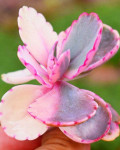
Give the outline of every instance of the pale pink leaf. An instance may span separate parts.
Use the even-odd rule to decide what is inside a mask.
[[[51,49],[53,45],[57,40],[57,36],[56,32],[54,32],[52,27],[50,23],[46,22],[46,20],[42,14],[41,13],[37,13],[36,10],[30,7],[29,8],[25,6],[20,9],[19,14],[18,20],[19,32],[22,40],[27,47],[28,49],[38,62],[45,66],[47,65],[47,61],[49,52]]]
[[[31,85],[21,85],[14,87],[5,94],[2,98],[1,108],[0,110],[2,115],[1,116],[1,125],[4,130],[8,136],[14,137],[15,139],[22,140],[27,140],[25,139],[31,140],[35,139],[39,136],[43,134],[48,128],[48,127],[39,121],[30,116],[27,111],[28,106],[34,101],[34,99],[38,98],[48,92],[48,88],[42,87],[43,86]]]
[[[11,72],[4,74],[1,75],[2,80],[7,83],[12,84],[21,84],[32,80],[35,79],[33,75],[32,75],[28,69],[22,69],[24,70],[20,70],[12,72]]]

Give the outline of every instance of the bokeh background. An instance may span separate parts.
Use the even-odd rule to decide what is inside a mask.
[[[70,26],[73,20],[77,19],[79,15],[83,12],[96,12],[104,23],[109,25],[116,29],[120,32],[120,0],[19,0],[21,1],[15,0],[0,0],[0,74],[9,72],[17,70],[24,68],[20,62],[17,57],[17,51],[18,45],[22,44],[18,33],[17,22],[18,11],[21,6],[25,5],[33,7],[40,12],[44,14],[47,19],[53,26],[55,31],[58,33],[63,30]],[[109,61],[104,65],[96,69],[87,76],[83,78],[76,81],[72,81],[71,83],[80,88],[90,90],[94,92],[100,96],[106,101],[112,104],[113,107],[120,113],[120,53],[119,50],[117,54]],[[92,150],[120,150],[120,137],[115,140],[116,141],[111,142],[107,142],[101,141],[92,144]],[[13,86],[5,83],[0,79],[0,97],[9,89]],[[35,81],[33,81],[28,83],[39,84]]]

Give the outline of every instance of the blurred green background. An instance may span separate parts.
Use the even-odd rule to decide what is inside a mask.
[[[60,0],[37,0],[39,1],[31,0],[32,1],[27,0],[23,0],[19,1],[15,0],[5,0],[0,2],[0,65],[0,74],[9,72],[17,70],[24,68],[18,59],[16,54],[18,45],[22,44],[22,43],[19,37],[17,26],[17,17],[19,8],[24,5],[31,6],[37,9],[38,11],[43,13],[47,19],[53,26],[55,31],[58,33],[63,30],[70,26],[73,20],[77,19],[79,15],[83,12],[96,12],[104,23],[109,25],[116,29],[120,32],[120,4],[119,0]],[[103,99],[112,104],[113,107],[120,113],[120,57],[120,53],[119,50],[117,54],[109,61],[104,65],[102,67],[98,68],[91,73],[86,77],[83,78],[76,81],[71,81],[71,83],[80,88],[90,90],[94,92],[103,98]],[[107,142],[101,141],[92,144],[92,150],[120,150],[120,136],[115,141],[111,142]],[[13,86],[5,83],[0,80],[0,96],[2,96],[5,92]],[[38,84],[35,80],[28,83]]]

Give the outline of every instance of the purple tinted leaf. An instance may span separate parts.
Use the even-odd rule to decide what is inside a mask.
[[[111,111],[112,115],[112,121],[115,122],[120,123],[120,116],[113,107],[109,104],[108,105]]]
[[[93,96],[95,100],[98,104],[99,106],[97,110],[95,115],[91,118],[84,122],[78,125],[73,126],[69,127],[60,127],[60,128],[64,134],[65,134],[70,138],[75,141],[81,143],[92,143],[99,140],[108,132],[110,128],[111,118],[111,113],[108,107],[104,101],[99,97],[93,93],[89,91],[85,91],[85,90],[83,91],[89,93],[89,95]]]
[[[93,58],[92,62],[90,64],[86,69],[86,71],[93,69],[96,67],[97,67],[109,60],[110,58],[114,56],[117,51],[118,51],[120,42],[119,41],[119,35],[117,31],[112,29],[110,26],[104,25],[102,34],[102,38],[98,49],[94,57]]]
[[[59,39],[61,40],[59,41],[58,42],[58,47],[59,49],[57,55],[58,56],[63,52],[69,49],[70,49],[70,54],[71,58],[70,65],[67,72],[66,71],[65,77],[71,79],[75,77],[79,74],[85,69],[92,59],[97,49],[101,38],[102,24],[101,20],[98,17],[95,13],[87,14],[88,13],[84,13],[80,15],[79,19],[74,21],[70,28],[69,27],[65,33],[62,32]],[[66,37],[65,35],[66,32]],[[93,27],[94,25],[94,29]]]
[[[48,125],[57,126],[64,126],[77,124],[85,121],[92,117],[95,113],[97,108],[97,105],[93,98],[93,97],[81,90],[65,82],[57,82],[51,90],[50,92],[38,99],[29,106],[31,107],[27,110],[30,114],[44,123]]]
[[[120,133],[120,129],[118,123],[112,121],[111,123],[109,132],[102,138],[102,140],[107,141],[112,141],[116,139],[119,135]]]

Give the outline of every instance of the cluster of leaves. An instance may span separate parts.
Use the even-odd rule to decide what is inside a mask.
[[[45,19],[43,15],[36,12],[33,8],[24,7],[20,9],[18,20],[19,32],[24,45],[25,46],[19,46],[18,51],[18,57],[26,69],[2,75],[3,80],[8,83],[19,84],[27,82],[36,79],[43,86],[35,85],[22,85],[16,86],[11,89],[2,97],[2,101],[0,106],[1,124],[5,132],[10,136],[20,140],[26,140],[24,139],[32,140],[45,133],[50,126],[57,126],[67,136],[76,142],[85,143],[92,143],[101,139],[108,141],[114,140],[115,138],[119,136],[119,126],[120,118],[117,112],[108,104],[102,99],[94,93],[83,89],[79,89],[68,83],[65,81],[76,79],[87,75],[90,71],[104,63],[112,57],[119,49],[119,35],[117,31],[112,29],[111,27],[102,23],[97,14],[93,13],[89,14],[85,13],[81,14],[79,18],[72,23],[72,25],[58,35],[53,30],[52,26]]]

